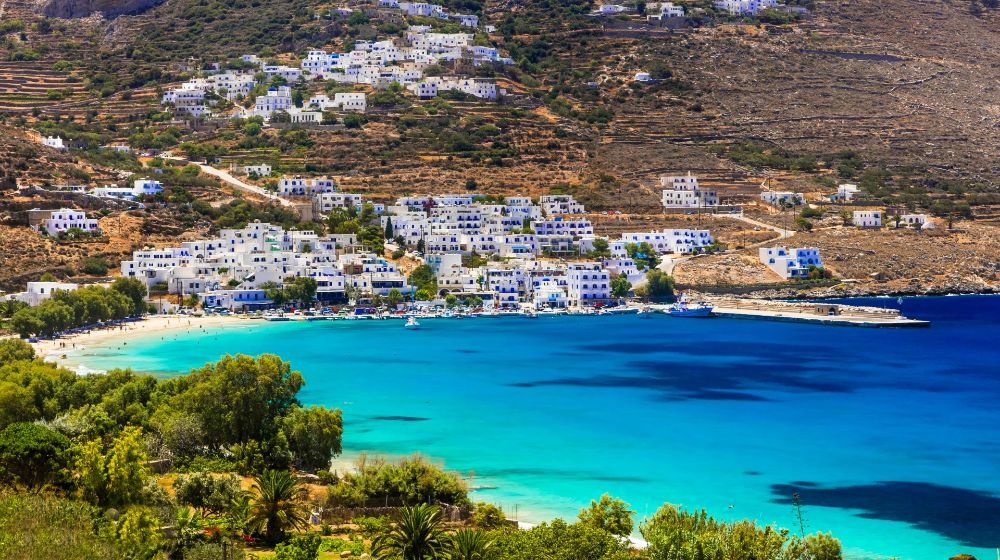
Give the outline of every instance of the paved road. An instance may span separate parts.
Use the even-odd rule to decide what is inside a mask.
[[[202,171],[219,179],[225,183],[239,190],[257,195],[269,199],[287,207],[295,207],[294,203],[288,199],[282,198],[271,192],[259,187],[241,181],[224,170],[220,170],[209,165],[191,161],[180,157],[174,156],[162,155],[162,158],[197,165]]]

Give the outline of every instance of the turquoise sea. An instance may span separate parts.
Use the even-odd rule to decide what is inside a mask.
[[[1000,296],[906,298],[901,307],[908,316],[934,321],[929,329],[872,329],[713,319],[619,316],[501,319],[426,319],[423,330],[407,332],[399,321],[359,321],[270,323],[246,321],[231,327],[134,339],[124,346],[85,349],[73,359],[95,368],[129,367],[173,376],[227,353],[278,353],[304,374],[307,383],[300,400],[344,409],[346,457],[363,450],[395,456],[419,451],[473,476],[475,485],[497,486],[475,492],[476,499],[496,502],[525,522],[571,516],[604,491],[627,500],[640,518],[667,501],[728,518],[752,518],[786,527],[796,526],[790,494],[801,494],[807,531],[834,531],[852,558],[944,559],[963,551],[990,560],[1000,538]],[[896,299],[872,299],[861,303],[896,307]]]

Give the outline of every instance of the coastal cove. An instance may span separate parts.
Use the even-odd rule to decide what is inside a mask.
[[[851,558],[897,557],[930,560],[965,552],[989,559],[1000,542],[1000,484],[997,480],[1000,382],[996,341],[1000,339],[1000,296],[905,298],[904,315],[933,321],[930,329],[865,329],[721,319],[693,320],[624,316],[427,320],[420,331],[405,331],[399,321],[288,322],[232,321],[194,329],[139,332],[126,339],[108,337],[67,353],[69,362],[96,369],[127,367],[169,377],[232,353],[276,353],[305,375],[302,401],[344,409],[344,461],[363,451],[397,456],[420,451],[463,473],[475,472],[473,486],[486,486],[472,498],[502,504],[509,515],[531,522],[572,515],[604,491],[629,501],[640,519],[666,501],[733,519],[747,517],[796,528],[790,495],[801,494],[807,531],[833,531]],[[896,307],[896,299],[863,299],[849,303]]]

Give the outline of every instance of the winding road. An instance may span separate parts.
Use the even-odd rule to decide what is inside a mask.
[[[194,162],[184,158],[165,154],[160,156],[164,159],[168,159],[184,163],[197,165],[203,172],[219,179],[223,182],[239,190],[269,199],[278,203],[285,207],[294,208],[296,204],[290,201],[260,187],[246,183],[238,179],[227,172],[203,163]]]
[[[717,216],[730,218],[744,222],[751,225],[777,232],[780,236],[779,239],[786,239],[791,237],[795,234],[795,230],[787,230],[774,225],[745,216],[742,214],[717,214]],[[774,240],[769,240],[764,243],[769,243]]]

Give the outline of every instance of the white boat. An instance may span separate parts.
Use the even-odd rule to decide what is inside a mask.
[[[420,324],[415,317],[409,317],[405,323],[404,328],[411,330],[416,330],[420,328]]]
[[[653,312],[652,309],[647,306],[644,306],[637,311],[636,314],[639,318],[647,319],[652,317]]]
[[[707,302],[690,302],[684,294],[672,305],[666,309],[665,313],[671,316],[678,317],[699,318],[710,317],[713,309],[711,304]]]

